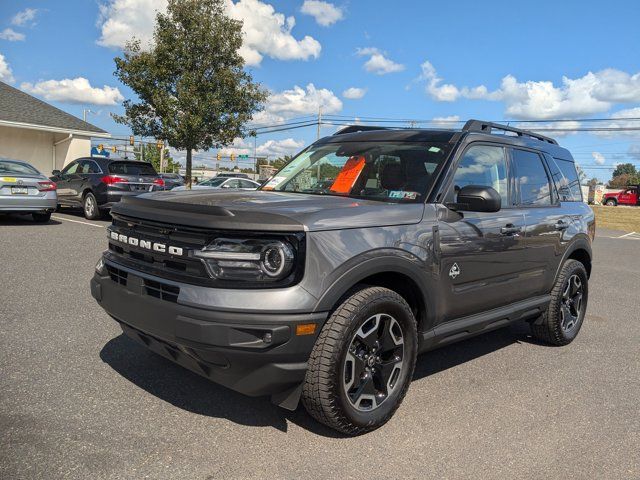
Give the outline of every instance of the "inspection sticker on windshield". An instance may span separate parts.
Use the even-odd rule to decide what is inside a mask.
[[[263,190],[272,190],[280,183],[287,178],[284,176],[276,176],[278,177],[274,177],[270,180],[264,185]]]
[[[417,198],[419,194],[419,193],[415,192],[407,191],[398,190],[400,191],[389,191],[389,198],[400,199],[409,200],[413,200]]]

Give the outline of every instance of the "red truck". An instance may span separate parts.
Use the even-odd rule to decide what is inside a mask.
[[[602,203],[609,206],[626,205],[640,205],[640,185],[632,185],[627,187],[619,192],[613,193],[606,193],[603,197]]]

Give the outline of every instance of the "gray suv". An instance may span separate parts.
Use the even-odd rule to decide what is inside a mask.
[[[217,191],[161,192],[126,198],[112,208],[113,222],[107,232],[108,248],[96,266],[90,289],[94,297],[132,339],[159,354],[218,383],[250,396],[269,395],[274,403],[291,410],[301,400],[313,418],[346,434],[361,434],[385,424],[399,406],[409,386],[419,353],[520,321],[530,322],[533,337],[554,345],[568,345],[579,332],[585,317],[595,229],[594,214],[584,203],[572,155],[552,139],[527,131],[472,119],[459,131],[350,126],[307,147],[257,191]]]

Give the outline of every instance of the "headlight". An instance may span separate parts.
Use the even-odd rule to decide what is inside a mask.
[[[295,251],[292,245],[285,241],[264,239],[241,239],[221,238],[214,241],[201,250],[192,253],[205,264],[210,277],[222,280],[244,280],[266,282],[276,282],[285,278],[291,274],[295,263]]]

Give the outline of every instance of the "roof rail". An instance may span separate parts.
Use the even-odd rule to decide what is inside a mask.
[[[334,135],[338,135],[351,133],[367,131],[384,130],[388,130],[391,128],[379,126],[353,125],[348,125],[334,133]]]
[[[515,133],[519,136],[525,136],[533,138],[543,142],[547,142],[551,144],[558,145],[558,143],[555,139],[538,134],[531,131],[494,123],[471,119],[467,121],[462,129],[463,132],[476,132],[480,133],[491,134],[493,129],[502,131]]]

